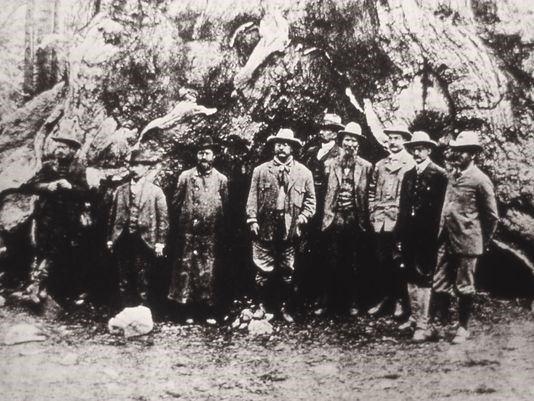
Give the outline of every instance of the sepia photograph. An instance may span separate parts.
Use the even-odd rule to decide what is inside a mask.
[[[529,401],[534,399],[534,0],[0,0],[0,399],[8,401],[207,401],[424,401]]]

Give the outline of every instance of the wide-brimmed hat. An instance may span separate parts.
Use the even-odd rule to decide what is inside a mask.
[[[159,162],[159,158],[154,154],[146,150],[136,149],[131,152],[129,163],[132,164],[136,164],[153,165]]]
[[[332,128],[337,131],[344,128],[341,117],[339,115],[332,113],[326,113],[319,127]]]
[[[450,141],[449,146],[452,148],[469,148],[477,151],[482,150],[482,146],[479,137],[478,132],[474,131],[466,130],[468,131],[463,131],[459,133],[455,140]]]
[[[431,139],[427,132],[421,131],[415,131],[412,136],[410,141],[404,143],[405,148],[409,149],[417,145],[425,145],[430,147],[433,148],[437,146],[437,143]]]
[[[295,134],[294,134],[293,130],[292,130],[288,128],[281,128],[277,133],[276,135],[272,135],[267,138],[267,143],[273,142],[287,142],[294,146],[300,147],[302,146],[302,142],[297,138],[295,138]]]
[[[344,128],[344,129],[338,132],[338,141],[342,141],[344,137],[348,135],[356,137],[360,140],[365,139],[367,138],[362,134],[362,130],[360,125],[358,123],[350,121]]]
[[[53,141],[65,144],[71,147],[76,149],[80,149],[82,145],[78,140],[72,137],[64,135],[59,135],[61,136],[51,137]]]
[[[196,150],[198,151],[206,149],[210,149],[214,152],[216,152],[220,147],[220,145],[214,142],[213,138],[209,137],[203,137],[197,142],[196,146]]]
[[[384,129],[383,131],[386,135],[393,134],[400,134],[404,137],[407,142],[411,139],[412,135],[410,131],[407,126],[403,125],[393,125],[389,127]]]

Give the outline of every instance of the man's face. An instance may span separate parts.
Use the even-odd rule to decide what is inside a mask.
[[[471,151],[466,149],[459,148],[457,149],[453,149],[453,153],[452,162],[453,166],[463,170],[467,168],[474,158],[474,152]]]
[[[422,144],[420,145],[415,145],[411,147],[410,152],[414,159],[417,164],[421,163],[428,159],[432,151],[432,148],[428,146]]]
[[[319,137],[322,143],[327,143],[335,139],[338,133],[331,128],[327,127],[321,127],[319,131]]]
[[[147,174],[147,173],[150,168],[150,166],[145,164],[139,163],[134,163],[130,164],[130,171],[134,179],[138,179],[142,177]]]
[[[54,150],[54,155],[58,160],[63,161],[69,161],[73,159],[76,152],[76,149],[66,144],[62,143],[58,143],[55,149]]]
[[[279,141],[274,144],[274,153],[277,158],[282,161],[285,161],[292,155],[293,151],[291,144],[288,142],[283,141]]]
[[[213,166],[214,158],[214,153],[212,149],[202,149],[197,152],[197,159],[198,167],[205,171],[209,170]]]
[[[353,136],[349,135],[345,135],[342,140],[341,145],[343,149],[347,152],[352,154],[357,155],[359,147],[359,142],[357,138]]]
[[[392,153],[396,153],[400,152],[403,148],[403,144],[405,141],[403,135],[396,133],[390,133],[388,136],[388,148]]]

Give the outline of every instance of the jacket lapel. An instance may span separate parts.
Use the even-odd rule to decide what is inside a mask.
[[[359,160],[357,158],[355,166],[353,180],[354,178],[354,188],[356,189],[358,185],[362,172],[362,166]]]

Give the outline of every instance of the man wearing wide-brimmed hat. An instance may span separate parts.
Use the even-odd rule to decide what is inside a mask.
[[[445,170],[437,165],[430,159],[430,155],[437,145],[425,131],[415,131],[410,141],[404,143],[405,147],[413,157],[416,165],[404,175],[401,187],[399,213],[395,231],[401,246],[401,250],[405,266],[404,277],[408,283],[411,315],[410,319],[402,326],[406,327],[414,325],[415,329],[413,336],[414,341],[424,341],[432,338],[432,333],[429,328],[431,291],[437,256],[439,223],[447,181],[447,176]]]
[[[39,198],[35,205],[34,218],[34,230],[35,258],[31,269],[29,286],[22,292],[14,296],[37,305],[47,298],[50,283],[49,276],[54,275],[54,282],[57,276],[62,275],[61,279],[66,281],[69,288],[65,293],[80,291],[81,283],[69,282],[68,278],[75,277],[63,277],[65,272],[72,273],[74,261],[79,257],[77,253],[81,236],[82,228],[80,220],[86,206],[88,188],[85,175],[85,169],[76,159],[76,155],[82,144],[72,136],[63,134],[51,138],[55,146],[50,159],[44,163],[40,171],[26,183],[21,186],[21,191],[38,194]]]
[[[141,304],[146,306],[148,302],[149,280],[149,272],[154,267],[156,257],[162,257],[167,237],[168,227],[168,218],[166,197],[160,187],[149,181],[147,176],[151,168],[158,163],[158,156],[146,150],[133,150],[129,161],[130,165],[131,180],[118,187],[114,195],[109,221],[107,246],[116,256],[119,278],[119,288],[122,306],[126,307]]]
[[[476,154],[482,150],[477,131],[462,131],[449,145],[453,153],[452,163],[455,170],[448,183],[439,226],[439,245],[437,267],[434,277],[433,287],[436,295],[446,294],[458,297],[458,311],[459,325],[452,343],[463,343],[469,338],[468,326],[475,290],[474,276],[477,259],[489,245],[498,224],[498,213],[493,185],[488,177],[475,164],[474,159]]]
[[[284,319],[289,322],[294,321],[288,310],[290,302],[294,295],[293,279],[295,248],[301,237],[302,230],[315,213],[316,204],[312,173],[303,165],[292,158],[295,150],[301,147],[301,141],[297,139],[291,129],[281,128],[277,134],[269,137],[266,142],[274,144],[274,155],[273,159],[256,167],[253,172],[246,208],[247,221],[253,236],[252,250],[254,263],[257,269],[256,280],[260,300],[266,307],[269,300],[276,308],[280,308]],[[268,295],[277,295],[278,299],[274,300]],[[275,291],[269,291],[269,287],[277,287]]]
[[[326,252],[324,235],[321,231],[321,220],[323,216],[326,185],[325,162],[337,157],[340,153],[340,146],[336,140],[338,132],[344,128],[340,115],[332,113],[325,113],[319,125],[317,136],[311,141],[313,145],[304,152],[302,161],[311,171],[313,175],[317,203],[315,215],[310,222],[306,240],[302,247],[304,251],[300,260],[299,284],[301,289],[301,295],[308,298],[315,298],[325,290],[322,282],[324,271],[324,267],[328,259]],[[320,315],[325,308],[318,307],[316,311]]]
[[[405,173],[415,166],[412,157],[403,146],[405,141],[409,141],[412,135],[408,128],[402,125],[397,125],[383,130],[388,137],[388,144],[389,156],[377,162],[371,177],[369,192],[369,200],[370,222],[375,238],[375,244],[377,267],[375,273],[379,276],[380,295],[384,298],[377,305],[369,310],[370,315],[376,314],[386,307],[396,305],[395,315],[400,317],[403,313],[400,300],[407,301],[407,294],[403,293],[399,271],[394,259],[397,252],[394,231],[397,220],[399,205],[401,183]]]
[[[173,263],[173,270],[168,298],[182,305],[189,306],[197,310],[186,311],[186,319],[192,319],[193,312],[201,313],[209,324],[216,323],[217,314],[215,309],[217,305],[216,292],[216,271],[220,257],[223,238],[224,220],[227,213],[228,201],[228,182],[227,177],[214,168],[213,164],[218,147],[211,137],[201,138],[197,145],[196,154],[197,162],[196,166],[181,173],[178,179],[177,187],[173,197],[172,206],[174,213],[178,216],[177,227],[178,236],[177,245],[177,258]]]
[[[328,260],[324,267],[323,275],[325,294],[324,306],[332,311],[346,313],[357,314],[354,304],[355,298],[355,271],[358,267],[356,263],[361,253],[362,236],[369,228],[367,192],[372,166],[369,162],[358,156],[359,145],[365,138],[359,124],[355,122],[349,122],[345,128],[338,133],[338,142],[341,147],[341,153],[335,158],[328,160],[325,164],[325,170],[327,174],[324,214],[322,218],[322,230],[325,236]]]

